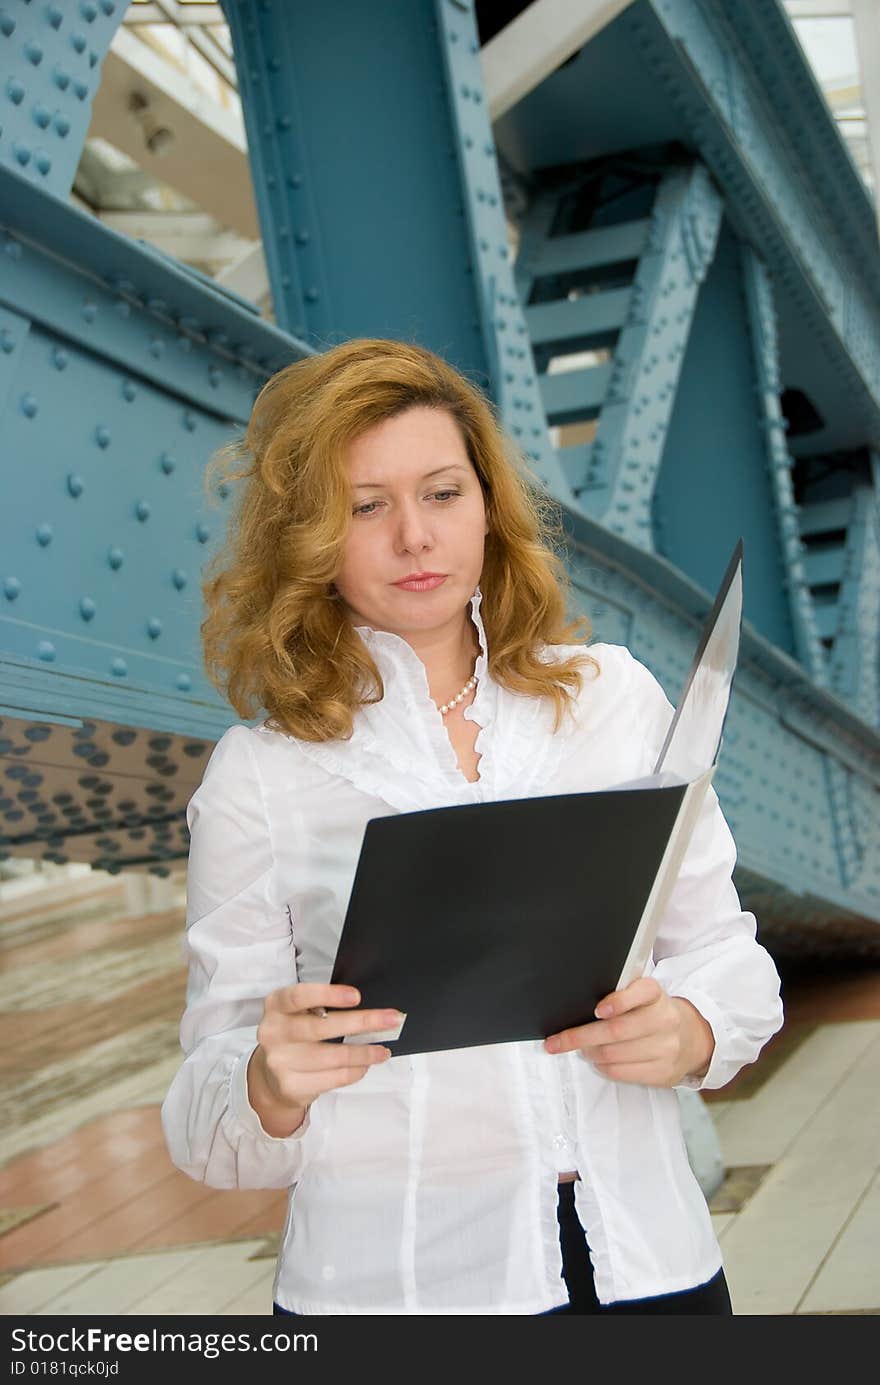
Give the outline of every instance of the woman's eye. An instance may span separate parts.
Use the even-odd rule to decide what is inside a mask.
[[[432,498],[439,499],[444,505],[452,498],[458,497],[461,493],[456,490],[447,490],[433,493]],[[381,502],[373,501],[357,507],[353,511],[353,515],[367,515],[372,513],[375,506]]]

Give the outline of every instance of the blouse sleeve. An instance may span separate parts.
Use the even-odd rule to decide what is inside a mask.
[[[651,965],[646,969],[670,995],[689,1000],[711,1026],[716,1046],[704,1078],[687,1077],[677,1085],[698,1090],[723,1087],[743,1066],[754,1061],[769,1038],[782,1027],[783,1015],[778,972],[769,954],[756,940],[757,925],[754,913],[743,910],[732,876],[737,854],[734,839],[722,811],[714,786],[710,784],[656,937]],[[675,709],[652,672],[630,654],[643,730],[653,768]]]
[[[302,1125],[289,1137],[276,1137],[266,1133],[248,1099],[247,1069],[267,993],[297,980],[290,920],[285,906],[275,903],[272,892],[273,858],[271,837],[249,728],[239,724],[229,728],[215,745],[201,783],[187,805],[186,818],[190,834],[184,955],[188,963],[186,1002],[179,1035],[185,1059],[173,1079],[160,1110],[163,1132],[173,1164],[191,1177],[214,1188],[262,1189],[287,1187],[297,1180],[322,1139],[321,1100],[313,1102]]]

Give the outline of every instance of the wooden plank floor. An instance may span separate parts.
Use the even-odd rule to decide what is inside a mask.
[[[126,918],[123,891],[111,886],[65,904],[31,895],[0,908],[0,1080],[4,1109],[13,1116],[0,1133],[0,1312],[6,1314],[270,1314],[277,1242],[287,1207],[282,1191],[220,1191],[198,1184],[172,1167],[158,1119],[161,1101],[182,1058],[177,1033],[187,985],[180,947],[184,923],[182,908]],[[729,1177],[712,1206],[737,1313],[880,1313],[880,1273],[875,1252],[880,1228],[880,966],[784,970],[787,1023],[754,1065],[707,1099],[717,1126]]]
[[[14,1114],[0,1133],[0,1312],[118,1311],[131,1295],[130,1311],[178,1311],[187,1298],[175,1276],[188,1280],[199,1257],[214,1268],[198,1282],[210,1285],[207,1308],[195,1306],[185,1311],[222,1311],[225,1274],[231,1274],[234,1303],[256,1283],[253,1311],[271,1312],[271,1284],[277,1240],[285,1215],[287,1193],[276,1191],[220,1191],[197,1183],[171,1165],[160,1124],[160,1104],[182,1057],[177,1030],[185,999],[186,975],[180,950],[185,918],[181,908],[135,918],[125,918],[123,892],[110,888],[71,909],[42,909],[37,894],[0,909],[0,1082],[4,1110]],[[167,1282],[170,1307],[145,1310],[140,1305]],[[71,1308],[58,1307],[58,1294],[70,1296]],[[44,1284],[49,1307],[40,1307]]]

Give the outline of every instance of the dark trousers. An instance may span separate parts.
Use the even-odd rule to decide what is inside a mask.
[[[703,1285],[674,1293],[647,1298],[620,1301],[605,1305],[600,1304],[596,1295],[586,1239],[575,1209],[574,1181],[559,1184],[558,1218],[564,1277],[570,1297],[570,1303],[538,1315],[543,1316],[562,1314],[659,1314],[732,1315],[732,1306],[723,1269]],[[274,1303],[273,1314],[296,1315]]]

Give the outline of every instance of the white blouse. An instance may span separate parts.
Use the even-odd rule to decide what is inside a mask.
[[[579,1052],[550,1055],[538,1040],[389,1058],[352,1086],[320,1094],[297,1132],[283,1139],[266,1134],[248,1099],[246,1072],[267,993],[297,980],[328,983],[366,824],[371,817],[457,804],[600,789],[650,772],[674,710],[657,680],[623,645],[589,645],[602,674],[587,669],[575,712],[554,736],[552,702],[506,690],[489,677],[479,586],[469,604],[479,641],[476,696],[463,715],[477,724],[478,781],[463,775],[417,652],[396,634],[356,626],[383,675],[385,697],[357,711],[352,739],[314,744],[260,726],[233,725],[221,736],[187,808],[190,843],[184,949],[190,971],[180,1034],[185,1057],[161,1106],[163,1130],[174,1165],[213,1188],[290,1188],[273,1290],[277,1303],[300,1314],[537,1314],[567,1303],[557,1223],[558,1173],[576,1167],[575,1206],[590,1248],[601,1303],[684,1290],[707,1281],[722,1266],[707,1204],[688,1162],[675,1091],[604,1078]],[[719,1088],[755,1057],[782,1022],[778,975],[731,880],[737,850],[711,786],[660,928],[650,971],[670,994],[688,998],[712,1026],[716,1046],[704,1080],[684,1079],[683,1086]],[[542,658],[551,660],[583,646],[545,647]]]

